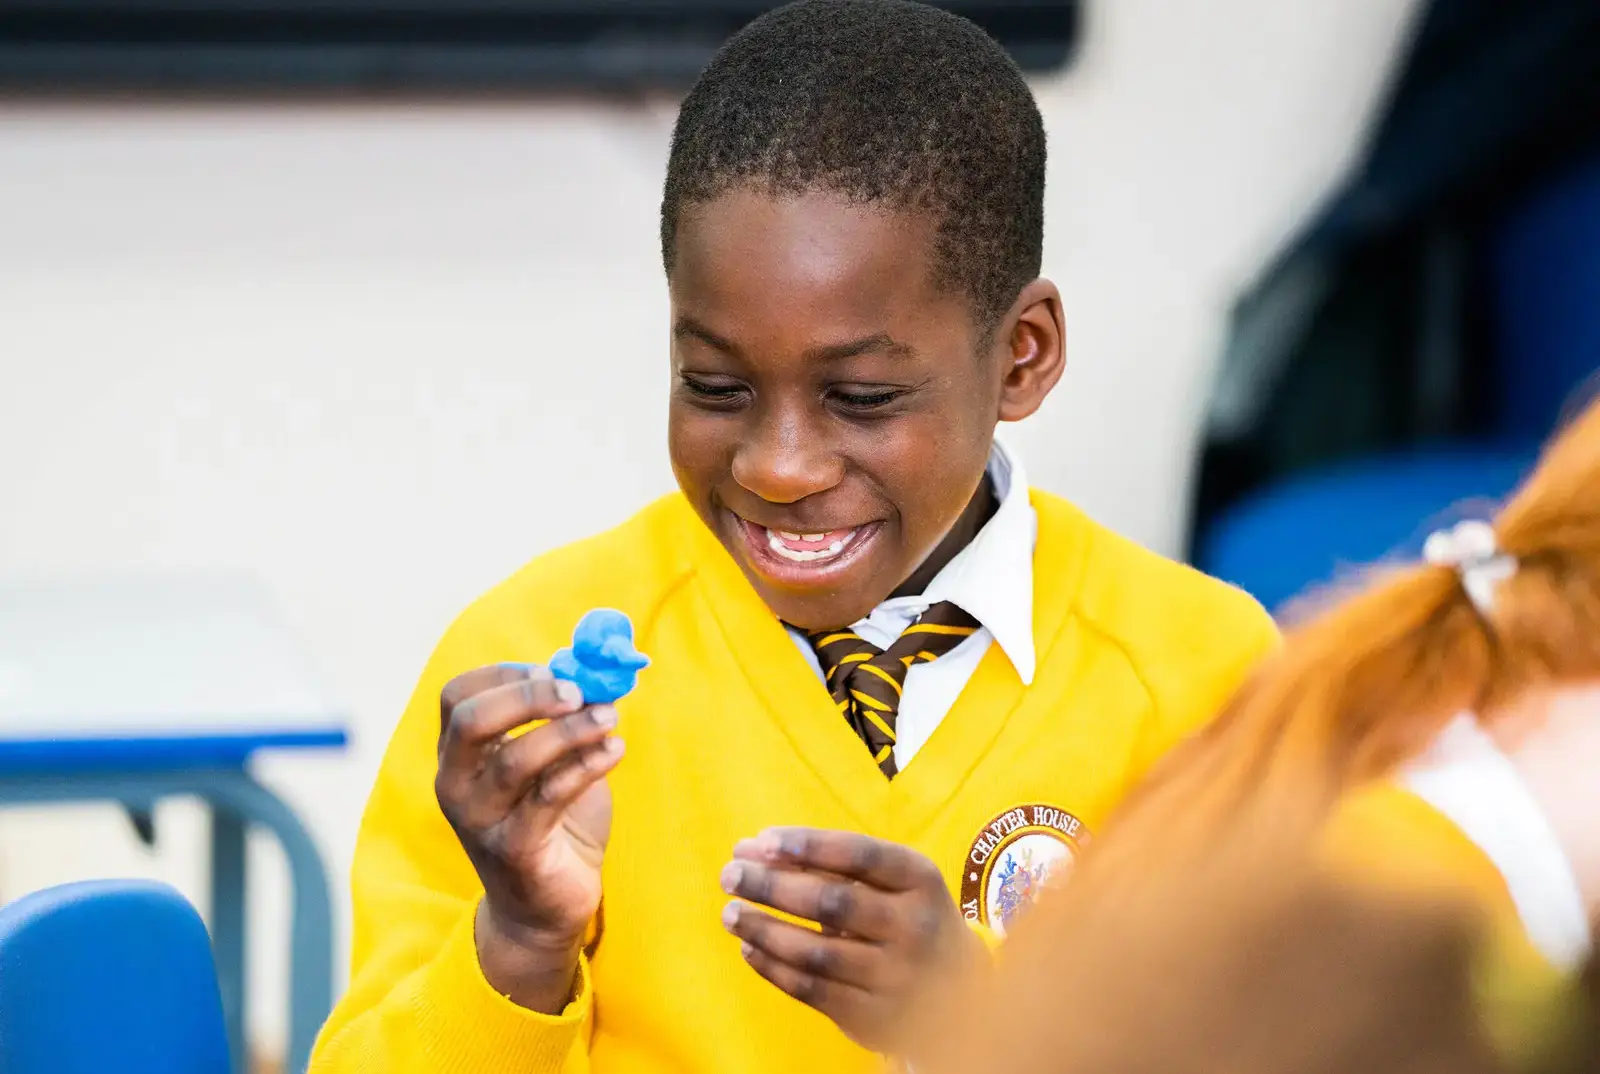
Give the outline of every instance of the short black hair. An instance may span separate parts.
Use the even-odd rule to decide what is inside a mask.
[[[936,282],[969,293],[984,331],[992,328],[1041,269],[1046,149],[1042,116],[1021,71],[1000,45],[970,20],[914,0],[799,0],[759,17],[730,39],[705,69],[683,103],[674,132],[661,214],[661,239],[665,269],[672,272],[677,230],[684,207],[711,200],[734,186],[749,183],[777,195],[828,190],[865,203],[881,202],[938,216]]]

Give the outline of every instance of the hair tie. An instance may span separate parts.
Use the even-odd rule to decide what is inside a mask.
[[[1423,550],[1424,558],[1430,565],[1454,569],[1458,573],[1462,587],[1477,610],[1486,617],[1493,609],[1495,590],[1499,584],[1515,574],[1518,567],[1517,559],[1499,549],[1496,535],[1491,523],[1479,520],[1463,520],[1450,529],[1437,531],[1429,535]]]

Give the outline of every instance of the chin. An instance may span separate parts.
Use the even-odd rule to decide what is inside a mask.
[[[855,594],[841,592],[802,594],[767,587],[752,579],[759,595],[778,618],[787,624],[807,632],[846,627],[869,614],[877,603],[865,603]]]

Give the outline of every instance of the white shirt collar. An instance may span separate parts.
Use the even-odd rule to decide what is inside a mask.
[[[854,627],[893,637],[934,604],[950,600],[976,618],[1005,653],[1025,685],[1031,685],[1037,667],[1033,629],[1033,560],[1037,523],[1021,461],[996,438],[989,459],[988,474],[999,503],[995,513],[977,535],[934,578],[920,596],[890,598]]]
[[[1531,942],[1550,962],[1564,971],[1581,965],[1593,948],[1593,936],[1578,880],[1566,852],[1540,804],[1513,763],[1470,714],[1463,714],[1447,725],[1427,751],[1401,771],[1400,782],[1451,820],[1493,863],[1501,875]]]

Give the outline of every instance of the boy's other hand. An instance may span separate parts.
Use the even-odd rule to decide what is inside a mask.
[[[584,706],[576,685],[555,680],[545,668],[501,665],[477,669],[453,679],[442,691],[436,794],[443,813],[455,832],[486,889],[476,922],[478,956],[486,978],[496,989],[524,1007],[555,1014],[569,1001],[584,934],[601,901],[600,867],[610,831],[612,802],[604,777],[622,758],[622,741],[611,735],[617,716],[611,705]],[[537,725],[518,736],[511,734],[529,724]]]
[[[801,828],[777,828],[740,843],[720,879],[726,893],[821,925],[821,931],[794,924],[740,902],[729,903],[722,918],[726,929],[742,940],[742,955],[759,974],[785,992],[830,1017],[849,1037],[872,1051],[915,1060],[908,1050],[913,1027],[926,1025],[930,1009],[970,975],[988,964],[984,945],[963,920],[936,864],[914,849],[857,834]]]

